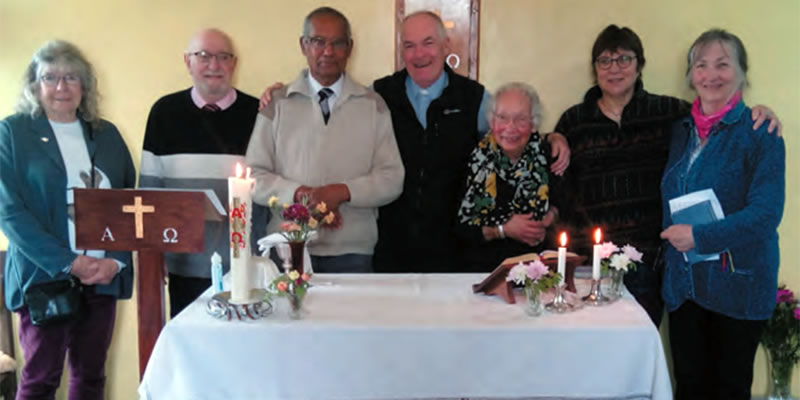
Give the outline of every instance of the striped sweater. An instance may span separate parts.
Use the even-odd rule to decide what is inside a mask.
[[[258,110],[258,100],[237,90],[237,100],[228,108],[215,112],[201,110],[191,101],[191,88],[164,96],[153,105],[148,118],[140,166],[139,187],[177,188],[186,189],[213,189],[223,204],[227,206],[227,177],[233,175],[236,162],[243,162]],[[209,277],[211,255],[216,251],[223,257],[223,267],[226,272],[229,268],[228,221],[205,223],[205,253],[187,254],[165,254],[166,260],[170,273],[193,277]],[[254,210],[253,221],[259,220],[265,217]]]

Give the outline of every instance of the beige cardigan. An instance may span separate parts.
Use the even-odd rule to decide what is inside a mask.
[[[341,183],[347,185],[352,199],[339,207],[343,225],[337,230],[319,230],[319,239],[310,244],[309,250],[312,255],[328,256],[352,253],[372,255],[377,239],[378,208],[398,198],[403,188],[404,169],[394,135],[389,110],[381,97],[345,75],[342,90],[333,108],[327,125],[324,124],[320,108],[315,95],[310,88],[307,70],[303,70],[297,79],[287,87],[273,93],[273,102],[258,114],[246,155],[246,164],[252,168],[252,176],[256,179],[254,202],[265,206],[270,196],[278,196],[282,202],[291,202],[296,189],[302,185],[314,187],[328,184]],[[280,216],[273,216],[267,229],[270,233],[278,231]]]

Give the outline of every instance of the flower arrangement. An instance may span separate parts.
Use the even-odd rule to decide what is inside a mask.
[[[772,315],[768,321],[760,339],[760,342],[768,352],[772,375],[773,393],[778,395],[783,394],[788,398],[790,387],[792,369],[800,360],[800,304],[792,291],[781,285],[777,292],[777,303]]]
[[[515,265],[509,272],[506,280],[520,285],[524,285],[526,289],[533,289],[537,294],[554,287],[560,282],[561,276],[557,273],[550,271],[547,266],[538,260],[537,260],[529,263],[525,263],[521,262]]]
[[[302,299],[305,295],[309,286],[309,281],[311,277],[312,273],[305,273],[301,274],[295,270],[290,270],[290,271],[275,278],[270,286],[270,290],[280,296],[285,296],[289,295],[296,296]]]
[[[340,220],[335,212],[327,209],[325,202],[320,202],[313,206],[309,205],[308,199],[304,197],[301,201],[292,204],[286,203],[280,204],[279,198],[272,195],[268,201],[268,206],[273,210],[273,214],[282,216],[283,221],[280,225],[280,232],[289,242],[295,242],[306,241],[310,233],[315,231],[319,228],[323,227],[335,229],[340,224]]]
[[[599,254],[602,273],[607,273],[610,268],[623,273],[623,274],[630,270],[636,270],[639,264],[642,260],[643,254],[630,244],[627,244],[620,248],[612,242],[604,242],[601,246]]]
[[[300,273],[296,270],[292,269],[286,273],[280,275],[274,279],[270,286],[268,291],[282,297],[287,297],[290,305],[290,316],[294,319],[300,318],[303,298],[304,298],[310,285],[309,281],[312,275],[311,273]]]

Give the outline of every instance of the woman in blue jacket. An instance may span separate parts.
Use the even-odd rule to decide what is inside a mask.
[[[73,188],[132,188],[135,183],[135,170],[127,147],[114,125],[98,117],[97,81],[91,65],[74,45],[61,41],[50,41],[37,51],[24,76],[24,86],[17,113],[0,121],[0,228],[9,240],[8,255],[5,266],[5,299],[7,307],[20,315],[19,339],[25,358],[17,399],[53,398],[60,381],[66,354],[70,371],[69,399],[103,399],[105,380],[104,365],[114,326],[117,298],[130,298],[133,275],[130,253],[119,253],[94,250],[78,251],[75,246]],[[32,317],[26,294],[46,284],[71,279],[81,282],[84,308],[81,317],[47,325]]]
[[[747,54],[739,37],[722,30],[714,29],[703,33],[689,49],[687,79],[698,95],[690,115],[674,125],[668,163],[661,183],[665,228],[660,237],[668,241],[662,295],[669,312],[669,331],[676,384],[676,399],[750,399],[753,363],[760,335],[775,306],[779,257],[777,228],[783,213],[785,185],[785,150],[782,138],[767,133],[765,126],[754,131],[750,110],[742,100],[741,91],[746,86]],[[725,217],[714,222],[683,224],[673,223],[668,203],[672,198],[711,188],[721,204]],[[713,260],[688,262],[683,254],[692,250],[702,255],[718,255]]]

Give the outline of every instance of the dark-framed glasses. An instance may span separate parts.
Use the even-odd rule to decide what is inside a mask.
[[[50,87],[54,87],[58,86],[59,82],[63,80],[64,84],[71,86],[75,86],[80,85],[80,78],[77,74],[67,73],[69,74],[60,75],[47,73],[40,77],[40,81],[46,86]]]
[[[334,50],[341,51],[346,50],[350,44],[350,40],[342,38],[333,40],[328,40],[324,38],[314,36],[316,37],[308,37],[303,40],[315,50],[324,50],[329,44]]]
[[[190,54],[198,58],[202,63],[207,64],[211,62],[213,58],[216,58],[217,62],[223,64],[227,64],[231,62],[236,57],[232,54],[227,52],[223,52],[213,53],[203,50],[191,53],[190,53]]]
[[[635,55],[624,55],[614,58],[604,56],[598,57],[595,61],[599,68],[604,69],[609,69],[614,62],[616,62],[619,68],[625,68],[631,65],[632,61],[636,59]]]

